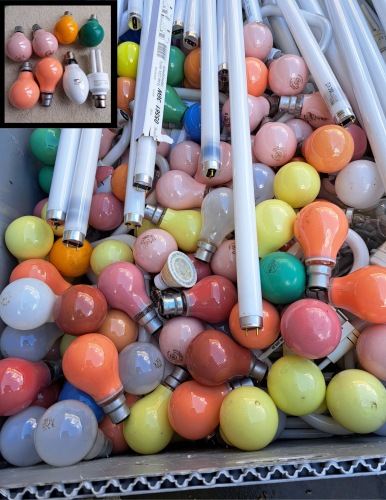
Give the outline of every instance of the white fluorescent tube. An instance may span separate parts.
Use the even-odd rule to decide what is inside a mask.
[[[247,23],[258,22],[262,22],[263,18],[261,14],[261,10],[260,8],[259,1],[257,0],[242,0],[243,8],[247,19]]]
[[[143,0],[128,0],[128,27],[132,30],[136,31],[141,29],[142,25],[143,7]]]
[[[176,0],[175,4],[173,20],[172,35],[175,39],[180,39],[183,37],[186,2],[186,0]]]
[[[225,20],[226,9],[225,2],[227,0],[217,0],[217,65],[219,81],[223,83],[228,82],[228,75],[227,52],[226,44],[227,42]]]
[[[198,47],[200,35],[200,0],[187,0],[185,8],[184,28],[183,39],[183,44],[187,49],[191,50]]]
[[[268,16],[264,15],[264,17],[268,17],[275,45],[277,47],[285,54],[292,54],[300,56],[300,53],[288,27],[284,19],[281,17],[273,15]],[[265,0],[264,6],[275,5],[277,4],[277,0]]]

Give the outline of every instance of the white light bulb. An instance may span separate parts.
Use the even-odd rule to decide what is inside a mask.
[[[165,362],[161,351],[155,345],[145,342],[134,342],[123,349],[119,355],[119,376],[125,391],[137,395],[142,395],[147,394],[155,389],[159,385],[163,378]]]
[[[93,48],[90,52],[90,59],[91,73],[87,75],[89,83],[90,91],[93,95],[95,107],[100,108],[106,108],[106,95],[110,88],[108,74],[103,72],[102,58],[100,49],[95,50]]]
[[[89,91],[89,82],[86,75],[77,63],[73,52],[67,52],[65,56],[65,69],[63,77],[63,87],[66,94],[69,99],[76,104],[81,104],[86,101]]]
[[[264,201],[274,198],[274,193],[273,186],[275,175],[274,171],[270,167],[265,165],[261,163],[252,163],[253,171],[254,192],[255,202],[255,206]]]
[[[11,283],[3,290],[0,296],[0,318],[8,325],[19,330],[28,330],[39,327],[45,323],[54,322],[53,315],[53,309],[54,303],[57,297],[46,283],[36,279],[30,278],[22,278]]]

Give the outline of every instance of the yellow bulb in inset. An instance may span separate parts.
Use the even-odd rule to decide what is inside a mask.
[[[62,18],[55,24],[54,30],[54,34],[58,41],[62,44],[69,44],[73,43],[76,38],[78,34],[79,29],[77,23],[74,21],[70,12],[66,11]]]
[[[143,232],[149,229],[154,229],[158,227],[146,219],[144,219],[141,227],[136,227],[135,232],[135,237],[139,237]]]
[[[138,401],[130,408],[130,415],[124,423],[123,430],[125,439],[131,449],[140,454],[154,454],[164,449],[169,443],[173,435],[174,431],[169,422],[168,417],[168,403],[172,394],[171,390],[160,384],[155,390]]]
[[[294,235],[294,225],[296,214],[293,208],[287,203],[283,201],[274,199],[264,201],[258,204],[255,209],[257,234],[259,257],[262,258],[271,253],[276,251],[286,243],[291,240]]]
[[[128,245],[121,241],[110,239],[101,243],[94,248],[91,255],[90,262],[91,268],[97,277],[105,267],[112,263],[122,261],[134,264],[133,252]]]
[[[78,338],[78,336],[73,336],[65,333],[62,337],[61,340],[60,345],[60,349],[61,357],[63,358],[65,352],[68,347],[72,342]]]
[[[64,226],[60,226],[56,230],[54,226],[50,226],[48,223],[49,226],[52,230],[54,235],[57,236],[62,237],[63,235]],[[46,221],[46,217],[47,207],[48,202],[46,202],[43,207],[41,213],[41,219],[44,221]]]
[[[297,416],[306,415],[315,411],[322,403],[326,393],[326,387],[323,375],[319,368],[310,360],[302,358],[298,356],[291,355],[282,357],[274,363],[269,372],[267,379],[267,385],[269,394],[278,408],[289,414]]]
[[[274,179],[274,193],[276,198],[284,201],[294,208],[301,208],[312,202],[317,196],[320,190],[321,183],[319,173],[309,164],[302,162],[296,161],[283,166],[277,173]]]
[[[19,261],[36,258],[44,259],[51,249],[54,242],[54,236],[52,231],[48,224],[40,218],[32,216],[24,216],[13,221],[8,227],[5,233],[5,242],[8,249]]]
[[[117,56],[118,60],[117,65],[117,72],[120,77],[129,77],[135,80],[137,75],[137,70],[139,54],[139,45],[133,42],[124,42],[119,44],[117,50]]]
[[[278,428],[278,414],[276,406],[269,395],[259,388],[248,386],[244,386],[231,391],[225,398],[222,403],[220,411],[220,423],[222,431],[228,441],[238,448],[247,451],[255,451],[263,448],[271,442],[275,435]]]
[[[363,434],[375,431],[381,427],[386,421],[386,390],[382,383],[374,376],[367,372],[356,369],[349,369],[341,372],[334,376],[328,385],[326,397],[328,408],[332,416],[341,426],[350,431]]]
[[[178,210],[167,209],[159,225],[159,228],[164,230],[171,234],[175,239],[179,249],[188,252],[192,252],[196,251],[202,224],[200,213],[194,210],[184,210],[176,211]]]

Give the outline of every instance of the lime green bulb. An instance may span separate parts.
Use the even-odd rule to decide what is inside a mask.
[[[288,414],[297,416],[306,415],[315,411],[322,403],[326,393],[326,387],[323,375],[319,368],[312,361],[293,355],[289,355],[281,358],[274,363],[269,372],[267,380],[268,391],[276,406]]]
[[[81,44],[87,47],[94,47],[100,44],[104,37],[104,29],[100,24],[96,17],[92,17],[83,25],[79,31],[79,40]]]
[[[45,165],[41,170],[40,170],[38,178],[39,184],[42,190],[47,194],[49,194],[53,176],[54,167]]]
[[[165,98],[164,107],[163,122],[171,123],[182,124],[184,114],[188,108],[181,100],[174,88],[169,85],[166,85]]]
[[[220,413],[220,423],[222,431],[228,441],[238,448],[247,451],[255,451],[263,448],[269,444],[275,436],[278,426],[278,414],[277,409],[270,396],[260,389],[255,387],[248,386],[244,386],[231,391],[225,398],[221,406]]]
[[[274,179],[274,193],[276,198],[284,201],[294,208],[301,208],[312,202],[317,196],[320,190],[321,183],[319,173],[310,165],[306,163],[297,161],[288,164],[280,168]]]
[[[145,219],[144,219],[141,227],[136,227],[135,232],[135,236],[138,237],[145,231],[149,229],[154,229],[158,227],[149,221]]]
[[[170,442],[174,432],[168,420],[168,403],[173,391],[160,384],[155,390],[138,401],[130,408],[130,415],[124,423],[123,428],[124,436],[127,443],[135,452],[142,454],[154,454],[159,452],[165,448]]]
[[[119,44],[117,50],[118,64],[117,68],[118,76],[125,77],[129,77],[136,80],[138,63],[139,53],[139,45],[133,42],[124,42]]]
[[[35,258],[44,259],[50,251],[54,241],[54,235],[49,225],[40,218],[32,216],[24,216],[13,221],[8,227],[5,233],[5,242],[8,249],[15,257],[21,261]]]
[[[176,241],[179,249],[188,252],[192,252],[196,251],[202,224],[201,215],[200,213],[194,210],[184,210],[176,211],[178,210],[167,209],[159,226],[159,227],[172,235]]]
[[[328,408],[332,416],[341,426],[350,431],[361,434],[370,433],[380,428],[386,422],[386,390],[382,383],[375,377],[369,373],[358,369],[349,369],[341,372],[334,376],[330,382],[327,389],[326,399]]]
[[[106,266],[112,263],[121,261],[134,263],[133,253],[131,249],[128,245],[121,241],[111,239],[103,242],[96,246],[91,254],[90,263],[93,272],[98,276]]]
[[[294,225],[296,214],[293,208],[286,202],[274,199],[264,201],[258,204],[255,208],[257,234],[259,257],[262,258],[268,254],[276,251],[294,237]]]
[[[61,357],[63,358],[65,352],[68,347],[72,342],[78,338],[78,336],[73,336],[65,333],[62,337],[61,340],[60,345],[60,349]]]
[[[55,236],[61,237],[63,236],[64,226],[59,226],[57,229],[53,226],[49,226]],[[46,202],[43,207],[41,213],[41,219],[44,221],[46,221],[46,217],[47,207],[48,202]]]
[[[31,151],[35,157],[35,158],[49,166],[53,166],[55,163],[60,134],[60,129],[50,128],[38,128],[31,134],[29,143]]]
[[[167,84],[173,87],[181,87],[184,77],[184,64],[186,58],[182,50],[175,46],[171,46],[170,49],[168,68],[167,79]]]

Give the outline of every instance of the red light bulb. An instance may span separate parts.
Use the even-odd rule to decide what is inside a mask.
[[[62,388],[60,381],[56,381],[45,388],[44,386],[31,404],[31,406],[39,406],[47,409],[58,401]]]

